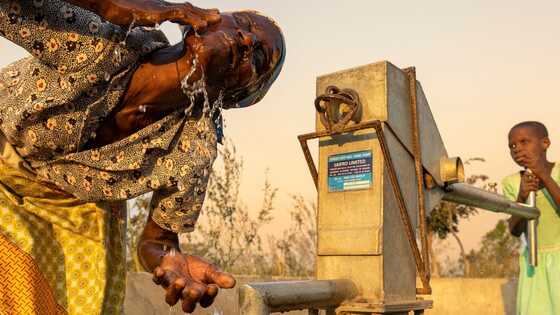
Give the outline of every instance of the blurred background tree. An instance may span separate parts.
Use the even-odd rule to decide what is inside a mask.
[[[202,212],[203,222],[199,223],[193,233],[183,234],[182,250],[190,254],[202,256],[216,264],[226,271],[234,273],[257,274],[265,273],[268,265],[264,253],[261,233],[263,226],[272,221],[273,204],[278,190],[273,188],[266,177],[263,190],[263,198],[262,205],[254,218],[250,216],[248,207],[240,199],[239,191],[241,175],[243,167],[242,159],[237,156],[235,147],[231,141],[226,140],[225,144],[220,150],[221,164],[221,169],[215,167],[210,177],[207,193],[207,197]]]
[[[274,275],[285,276],[308,277],[313,276],[315,268],[316,246],[317,237],[316,220],[316,215],[317,211],[316,204],[308,202],[300,195],[292,195],[293,207],[290,211],[291,222],[291,226],[285,231],[280,239],[270,238],[270,246],[273,262],[273,268],[272,272]]]
[[[278,236],[273,236],[265,229],[273,222],[276,209],[274,205],[278,193],[266,176],[262,191],[262,203],[257,211],[251,211],[241,199],[239,190],[243,166],[242,160],[237,154],[234,144],[228,140],[220,150],[219,158],[210,177],[205,204],[195,231],[180,236],[181,250],[187,253],[204,257],[229,272],[236,274],[306,278],[314,276],[317,235],[316,219],[317,206],[300,195],[292,195],[292,206],[285,211],[290,212],[290,221]],[[511,236],[504,221],[500,221],[493,230],[488,232],[484,237],[479,248],[466,253],[463,243],[458,234],[460,221],[477,214],[477,208],[442,201],[430,214],[427,220],[433,276],[493,277],[506,277],[515,276],[518,271],[518,256],[519,240]],[[128,233],[128,257],[127,262],[129,271],[143,271],[136,257],[136,244],[148,216],[150,195],[144,195],[134,200],[131,204]],[[435,255],[432,244],[435,239],[446,240],[450,234],[459,248],[460,255],[458,259],[448,257],[441,260]],[[484,174],[473,174],[466,179],[466,183],[491,191],[496,192],[497,185]],[[471,158],[464,163],[468,165],[473,162],[484,162],[483,158]]]
[[[501,219],[496,225],[494,229],[485,234],[482,240],[480,249],[475,250],[471,250],[466,259],[469,263],[469,268],[466,273],[468,277],[489,278],[505,278],[517,277],[519,270],[519,265],[518,261],[519,257],[520,239],[511,235],[509,231],[507,221]]]
[[[278,191],[269,181],[267,176],[263,185],[262,204],[253,217],[250,210],[241,199],[239,190],[243,166],[242,160],[237,154],[234,144],[228,139],[220,149],[219,160],[215,163],[213,172],[210,177],[206,198],[199,222],[194,232],[180,235],[181,250],[187,253],[204,257],[229,272],[237,274],[297,277],[307,277],[313,274],[315,265],[316,219],[316,204],[307,201],[301,196],[292,196],[293,206],[289,211],[291,220],[279,237],[274,237],[265,231],[267,226],[273,221],[274,205]],[[127,263],[129,271],[143,271],[136,256],[136,244],[143,229],[149,213],[150,194],[136,198],[129,203],[130,213],[127,235]]]
[[[435,207],[427,218],[427,225],[432,276],[441,276],[441,266],[434,251],[432,244],[435,238],[442,240],[446,239],[450,234],[458,245],[460,250],[459,267],[448,267],[446,276],[453,275],[457,275],[457,272],[464,276],[468,275],[469,266],[469,262],[466,258],[466,254],[463,243],[458,234],[459,230],[459,224],[461,219],[467,219],[472,216],[477,214],[477,209],[473,207],[446,201],[442,201],[439,205]],[[465,182],[470,185],[476,185],[483,189],[495,192],[497,191],[497,183],[489,181],[489,176],[482,174],[474,174],[466,178]],[[468,165],[474,162],[486,162],[483,158],[478,157],[467,159],[463,164]]]

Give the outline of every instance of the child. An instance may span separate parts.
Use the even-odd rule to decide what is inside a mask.
[[[551,142],[546,128],[542,123],[534,121],[526,121],[513,126],[508,135],[510,153],[514,161],[520,166],[532,172],[521,171],[506,177],[502,183],[504,195],[512,200],[524,203],[531,191],[536,191],[536,206],[541,212],[537,229],[538,266],[534,268],[528,265],[528,254],[525,248],[520,258],[520,270],[517,297],[517,314],[532,314],[547,315],[560,314],[560,188],[558,184],[560,180],[560,167],[558,163],[548,162],[546,154]],[[509,220],[510,232],[517,237],[526,230],[527,220],[513,215]]]

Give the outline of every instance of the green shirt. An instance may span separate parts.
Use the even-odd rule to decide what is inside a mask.
[[[541,214],[539,218],[537,230],[537,239],[538,251],[560,249],[560,208],[555,204],[554,200],[546,188],[536,191],[536,207],[540,210]],[[510,200],[517,200],[521,179],[521,174],[519,171],[504,178],[502,182],[503,194]],[[555,182],[560,183],[560,168],[559,163],[555,163],[551,173],[551,175]]]

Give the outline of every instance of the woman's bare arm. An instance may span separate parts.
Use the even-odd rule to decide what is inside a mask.
[[[90,0],[66,0],[67,2],[91,11],[97,14],[112,23],[123,26],[128,26],[134,21],[134,25],[149,26],[153,26],[161,23],[165,21],[169,21],[187,25],[191,25],[196,29],[200,31],[204,30],[208,24],[213,24],[220,21],[220,16],[218,10],[213,9],[209,10],[201,9],[194,6],[189,3],[171,3],[159,0],[140,1],[134,0],[104,0],[100,1]]]
[[[177,234],[163,229],[156,224],[150,216],[138,244],[138,255],[144,268],[153,273],[153,279],[155,283],[162,286],[166,290],[165,300],[171,307],[182,299],[182,310],[191,313],[198,303],[205,308],[211,305],[220,288],[231,288],[235,286],[236,281],[231,275],[222,272],[209,262],[199,257],[181,253],[179,246]]]

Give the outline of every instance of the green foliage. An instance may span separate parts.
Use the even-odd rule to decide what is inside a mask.
[[[469,277],[516,277],[519,271],[518,259],[519,255],[518,251],[520,244],[520,240],[509,233],[507,221],[501,219],[493,230],[489,231],[482,239],[481,246],[478,250],[473,250],[468,254],[466,258],[469,262],[470,267],[467,273]]]
[[[427,218],[427,229],[441,239],[446,239],[449,233],[457,233],[459,230],[459,219],[466,219],[478,213],[476,208],[446,201],[442,201],[438,206],[436,206]],[[497,184],[493,182],[489,182],[489,176],[482,174],[474,174],[465,179],[465,182],[470,185],[481,185],[481,188],[494,192],[497,190]],[[474,161],[482,162],[486,161],[482,158],[471,158],[464,162],[464,164],[468,165]]]
[[[444,241],[450,234],[455,239],[460,249],[460,253],[461,257],[456,267],[453,262],[446,261],[446,276],[467,275],[469,268],[469,263],[466,259],[466,254],[461,240],[458,235],[460,219],[466,219],[478,213],[477,209],[473,207],[446,201],[441,201],[439,205],[434,208],[426,219],[426,222],[429,238],[436,237]],[[497,192],[497,183],[489,181],[489,176],[482,174],[474,174],[465,179],[465,183],[472,185],[476,185],[483,189],[493,192]],[[435,276],[439,276],[439,271],[441,267],[439,264],[432,248],[429,248],[431,259],[431,266],[432,272]],[[485,162],[484,158],[477,157],[468,159],[463,163],[468,166],[473,162]]]
[[[427,219],[427,228],[441,239],[447,238],[448,234],[458,232],[459,219],[465,219],[477,213],[476,208],[446,201],[442,201],[430,214]]]

